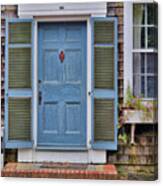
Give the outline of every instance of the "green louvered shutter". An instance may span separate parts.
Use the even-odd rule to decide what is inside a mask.
[[[113,150],[117,149],[117,130],[118,116],[117,112],[118,106],[118,92],[117,94],[118,87],[117,78],[118,80],[117,63],[117,18],[94,18],[92,22],[92,29],[94,35],[92,45],[93,50],[92,79],[93,83],[92,84],[92,120],[93,124],[92,131],[92,147],[95,149],[106,149]]]
[[[33,34],[32,30],[33,25],[32,20],[22,19],[17,18],[15,19],[6,19],[6,54],[5,58],[6,62],[5,69],[5,148],[28,148],[32,147],[32,101],[32,57],[32,34]]]

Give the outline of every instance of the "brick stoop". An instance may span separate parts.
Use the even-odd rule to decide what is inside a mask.
[[[117,179],[117,171],[115,166],[110,164],[102,165],[83,164],[79,164],[59,163],[47,163],[43,162],[45,163],[7,163],[3,169],[1,173],[2,178],[3,177],[18,177],[39,178],[54,178],[75,179],[106,179],[113,180]]]

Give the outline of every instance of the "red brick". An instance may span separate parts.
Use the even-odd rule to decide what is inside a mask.
[[[76,169],[72,170],[72,168],[68,170],[68,166],[71,164],[66,164],[66,169],[64,169],[64,165],[63,164],[63,169],[54,169],[49,168],[43,169],[39,169],[39,170],[32,168],[32,170],[30,169],[22,169],[23,165],[25,167],[27,167],[26,164],[17,163],[15,164],[8,163],[2,171],[2,176],[5,177],[19,177],[44,178],[56,178],[75,179],[114,179],[117,174],[117,173],[116,169],[114,165],[106,165],[100,168],[99,171],[97,170],[89,170],[89,168],[84,170],[81,170],[79,165],[79,169]],[[94,165],[96,169],[96,166],[100,166],[98,165]],[[53,164],[54,168],[55,168],[55,164]],[[21,165],[22,166],[17,166],[17,165]],[[21,167],[21,169],[18,168]]]

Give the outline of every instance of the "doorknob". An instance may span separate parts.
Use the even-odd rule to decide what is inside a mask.
[[[63,50],[62,50],[59,55],[59,58],[62,64],[63,60],[64,62],[65,55]]]

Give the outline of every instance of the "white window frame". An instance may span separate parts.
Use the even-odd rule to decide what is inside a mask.
[[[158,50],[150,48],[138,49],[134,49],[133,46],[133,4],[140,3],[153,3],[153,0],[140,0],[134,1],[134,0],[124,1],[124,92],[123,90],[124,98],[124,104],[126,100],[126,96],[128,85],[133,93],[133,53],[153,53],[158,52]],[[155,100],[155,98],[143,98],[144,101],[149,100]],[[145,46],[147,46],[146,43]]]

